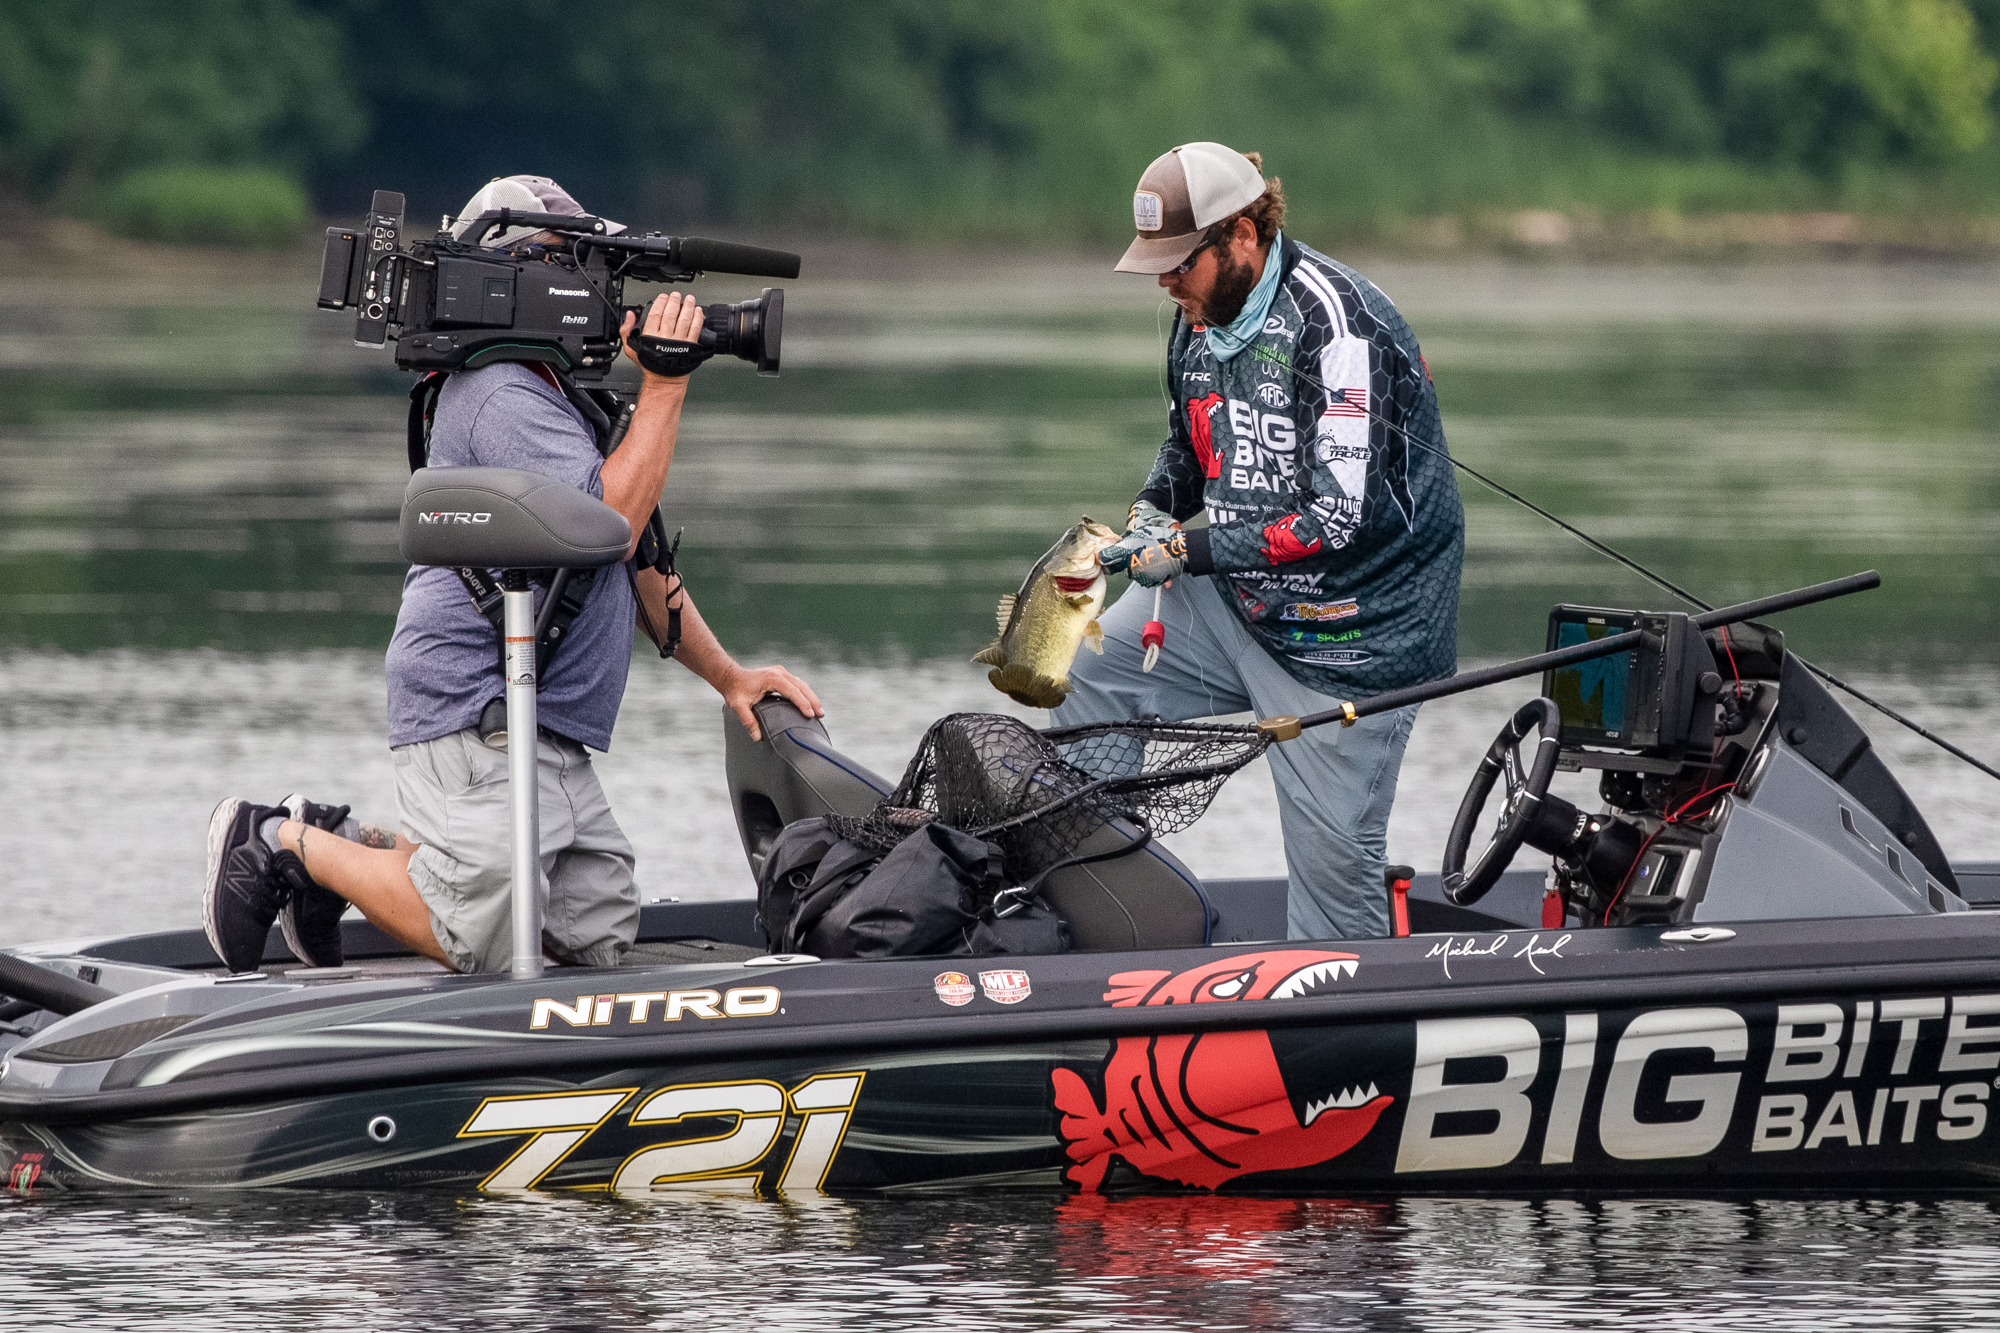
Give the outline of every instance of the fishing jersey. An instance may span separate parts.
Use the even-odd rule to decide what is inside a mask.
[[[1455,670],[1457,604],[1464,545],[1463,512],[1431,381],[1414,336],[1387,296],[1360,274],[1288,238],[1279,238],[1280,284],[1260,335],[1227,363],[1213,357],[1202,329],[1178,318],[1168,352],[1169,432],[1140,496],[1182,521],[1205,508],[1210,526],[1188,531],[1188,572],[1214,575],[1254,638],[1300,683],[1322,692],[1353,698],[1449,676]]]

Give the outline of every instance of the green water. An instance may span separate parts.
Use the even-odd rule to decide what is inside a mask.
[[[351,342],[349,322],[311,309],[313,256],[268,259],[247,279],[211,255],[115,281],[58,273],[0,276],[0,747],[0,860],[17,939],[194,922],[208,810],[230,794],[269,800],[296,789],[393,821],[379,654],[391,634],[403,570],[395,545],[408,379]],[[1783,617],[1790,642],[1983,755],[2000,749],[2000,678],[1990,652],[2000,559],[2000,271],[1853,266],[1725,269],[1363,264],[1415,324],[1436,377],[1452,447],[1462,458],[1719,603],[1876,567],[1884,589]],[[819,253],[806,246],[808,278],[790,286],[784,374],[772,381],[735,362],[697,374],[668,490],[693,590],[727,646],[747,661],[784,661],[821,692],[835,743],[884,774],[899,773],[928,721],[953,710],[1016,711],[966,659],[991,636],[993,603],[1077,514],[1121,518],[1156,449],[1163,419],[1155,289],[1092,265],[996,256]],[[722,785],[719,710],[712,692],[677,666],[637,663],[601,777],[636,848],[644,894],[729,897],[752,891]],[[1459,633],[1465,663],[1540,650],[1554,602],[1668,609],[1674,602],[1546,524],[1467,480],[1468,549]],[[1459,792],[1527,682],[1426,705],[1411,742],[1389,834],[1394,858],[1435,867]],[[1954,858],[2000,858],[2000,786],[1864,710],[1860,715]],[[1283,874],[1268,772],[1261,762],[1229,782],[1206,817],[1168,843],[1202,875]],[[755,288],[704,283],[703,293],[736,300]],[[1595,803],[1590,779],[1565,794]]]
[[[1830,660],[1919,671],[1987,660],[2000,567],[2000,298],[1989,270],[1683,270],[1369,266],[1402,302],[1425,345],[1456,454],[1716,602],[1878,567],[1887,591],[1797,615],[1788,624]],[[992,601],[1077,513],[1121,517],[1161,436],[1157,307],[1150,285],[1083,265],[1050,268],[955,257],[914,266],[882,258],[793,286],[786,372],[763,380],[738,363],[704,370],[695,382],[668,498],[696,595],[728,643],[865,661],[969,652],[988,636]],[[260,283],[192,289],[157,283],[125,300],[115,284],[46,280],[0,287],[0,643],[62,649],[379,647],[388,641],[401,573],[393,542],[407,379],[348,341],[344,319],[310,309],[309,292],[280,269]],[[1667,607],[1670,600],[1467,479],[1468,546],[1461,651],[1480,658],[1537,648],[1547,605],[1562,600]]]

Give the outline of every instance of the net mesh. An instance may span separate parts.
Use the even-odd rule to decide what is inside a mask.
[[[851,841],[886,850],[933,818],[998,844],[1010,879],[1021,883],[1072,854],[1083,841],[1111,820],[1123,820],[1157,836],[1185,830],[1205,811],[1225,779],[1263,753],[1270,738],[1251,726],[1147,721],[1101,723],[1039,731],[1008,715],[961,713],[942,718],[928,729],[896,790],[865,818],[835,818],[836,832]]]

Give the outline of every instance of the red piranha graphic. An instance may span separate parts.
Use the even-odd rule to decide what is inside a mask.
[[[1115,1155],[1148,1176],[1210,1190],[1249,1173],[1306,1168],[1342,1155],[1360,1141],[1394,1100],[1373,1086],[1326,1090],[1325,1098],[1309,1102],[1303,1120],[1295,1113],[1266,1031],[1254,1030],[1119,1038],[1104,1068],[1102,1106],[1081,1075],[1060,1067],[1052,1072],[1053,1103],[1062,1116],[1058,1128],[1072,1163],[1066,1176],[1087,1191],[1100,1186]],[[1278,950],[1223,958],[1175,975],[1159,970],[1112,975],[1105,999],[1119,1007],[1217,1002],[1301,996],[1355,974],[1357,955],[1317,950]]]

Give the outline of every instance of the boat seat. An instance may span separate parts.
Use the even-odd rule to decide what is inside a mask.
[[[725,706],[725,766],[732,807],[753,874],[759,873],[779,832],[791,821],[827,814],[866,816],[895,785],[835,750],[821,721],[804,717],[788,700],[772,694],[753,706],[766,739],[756,743]],[[1061,869],[1050,876],[1044,897],[1070,924],[1073,948],[1084,951],[1123,950],[1201,946],[1209,942],[1213,916],[1197,877],[1156,841],[1129,856]],[[1119,820],[1100,829],[1079,847],[1078,855],[1092,855],[1130,844],[1139,836],[1134,827]]]
[[[420,468],[408,482],[400,519],[399,540],[403,555],[414,564],[504,569],[595,568],[624,561],[632,537],[628,520],[604,502],[550,477],[512,469],[476,467]]]
[[[792,821],[828,814],[865,817],[895,785],[834,750],[822,721],[806,717],[788,700],[773,693],[752,706],[765,739],[754,742],[730,708],[724,706],[726,780],[738,829],[753,875],[759,874],[778,833]]]
[[[1070,924],[1073,948],[1086,951],[1195,947],[1209,943],[1215,918],[1198,878],[1156,840],[1136,852],[1105,861],[1066,867],[1051,874],[1042,896]],[[1140,837],[1137,828],[1119,819],[1104,826],[1080,845],[1075,855],[1088,856],[1130,845]]]

